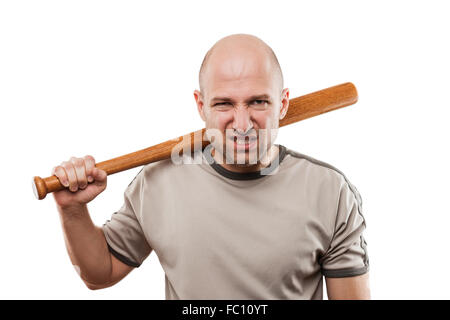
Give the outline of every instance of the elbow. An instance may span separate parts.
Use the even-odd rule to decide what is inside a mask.
[[[83,282],[89,290],[98,290],[102,289],[107,288],[113,285],[114,283],[105,279],[97,279],[93,281],[92,280],[94,279],[89,279],[89,280],[82,277],[80,277]]]
[[[89,290],[98,290],[106,288],[110,286],[111,285],[105,284],[96,284],[90,283],[86,281],[84,281],[84,283]]]
[[[114,283],[109,280],[109,278],[97,275],[91,275],[91,277],[82,276],[82,275],[83,274],[79,273],[80,278],[88,289],[91,290],[98,290],[106,288],[112,286]]]

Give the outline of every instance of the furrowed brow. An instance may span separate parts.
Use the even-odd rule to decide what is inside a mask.
[[[246,102],[248,102],[256,100],[270,100],[270,95],[266,94],[257,94],[259,95],[254,95],[246,99]],[[233,99],[232,99],[228,97],[214,97],[211,101],[211,103],[219,102],[233,102]]]
[[[221,102],[232,102],[232,99],[231,99],[227,97],[215,97],[210,101],[213,103],[220,101]]]
[[[248,98],[247,101],[250,102],[248,101],[261,100],[270,100],[270,96],[267,94],[258,94],[260,95],[255,95]]]

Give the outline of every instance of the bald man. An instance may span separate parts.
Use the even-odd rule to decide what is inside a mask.
[[[206,137],[212,142],[200,154],[202,162],[192,161],[193,154],[184,154],[181,165],[169,159],[144,166],[124,192],[124,205],[101,227],[95,226],[90,219],[87,204],[106,188],[106,173],[94,167],[96,162],[92,156],[71,159],[54,168],[53,172],[68,189],[53,193],[61,219],[69,256],[81,278],[89,289],[99,289],[114,285],[145,260],[152,251],[156,253],[165,273],[166,299],[323,299],[323,277],[325,277],[329,299],[370,299],[368,279],[369,263],[366,245],[362,232],[365,228],[361,198],[358,192],[341,171],[328,164],[274,143],[280,119],[284,118],[289,106],[289,90],[284,88],[281,68],[272,49],[260,39],[252,35],[236,34],[220,39],[207,53],[200,68],[199,79],[200,90],[194,90],[194,96],[198,111],[206,126]]]

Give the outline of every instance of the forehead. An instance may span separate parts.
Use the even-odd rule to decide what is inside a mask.
[[[205,75],[205,92],[207,96],[212,97],[216,95],[226,95],[241,96],[265,93],[270,94],[276,85],[275,79],[276,79],[271,62],[266,53],[261,53],[237,51],[238,52],[229,52],[213,54],[210,59]]]

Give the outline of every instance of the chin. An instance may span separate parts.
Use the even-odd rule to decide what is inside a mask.
[[[245,152],[239,152],[235,151],[234,154],[234,158],[226,156],[227,161],[228,164],[232,164],[238,167],[246,167],[253,166],[257,164],[259,159],[258,154],[256,150],[251,150],[253,151]],[[239,164],[238,162],[239,159]]]

